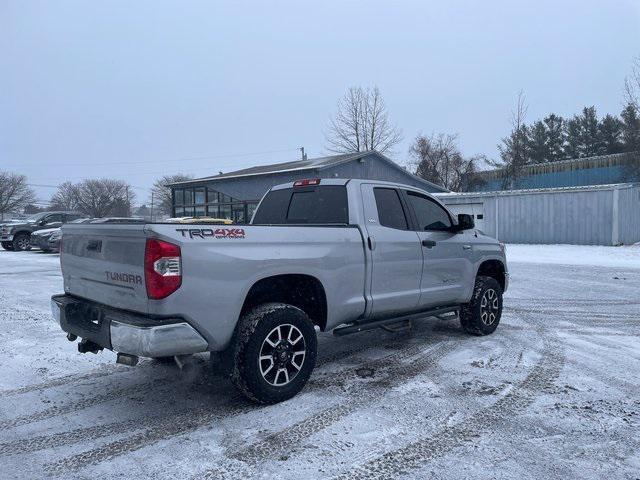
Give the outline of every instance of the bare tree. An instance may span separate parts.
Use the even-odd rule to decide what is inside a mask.
[[[630,74],[625,78],[624,95],[626,103],[632,105],[635,109],[640,111],[640,55],[633,60]]]
[[[73,184],[74,183],[68,181],[59,185],[57,190],[53,195],[51,199],[51,210],[79,210],[78,195],[78,186]]]
[[[168,215],[172,215],[172,194],[171,189],[166,185],[189,180],[193,177],[189,175],[183,174],[175,174],[173,175],[166,175],[155,181],[152,189],[154,210],[157,208],[164,213]]]
[[[478,167],[480,162],[484,161],[484,157],[476,156],[465,158],[462,154],[457,144],[458,139],[457,135],[439,133],[428,136],[420,134],[416,137],[409,151],[411,162],[416,175],[453,191],[468,191],[480,185],[482,181],[478,174]]]
[[[335,117],[331,119],[328,129],[325,133],[328,151],[337,153],[345,153],[375,150],[382,153],[391,152],[394,146],[402,141],[402,135],[400,130],[390,122],[388,113],[385,103],[377,86],[371,88],[351,87],[339,102]]]
[[[16,213],[27,205],[36,201],[35,191],[27,184],[27,176],[9,172],[0,172],[0,219],[4,221],[4,216],[9,213]]]
[[[131,190],[130,186],[125,181],[110,179],[93,179],[91,180],[85,180],[73,186],[75,193],[76,208],[80,211],[92,217],[119,216],[129,216],[131,213],[131,206],[135,198],[135,194]]]
[[[529,161],[529,154],[528,129],[525,123],[526,114],[528,109],[523,91],[520,91],[518,95],[515,109],[511,112],[511,121],[512,129],[509,135],[502,139],[502,143],[497,146],[501,157],[501,161],[490,161],[489,164],[503,170],[503,183],[502,188],[517,188],[519,181],[523,174],[523,170]]]

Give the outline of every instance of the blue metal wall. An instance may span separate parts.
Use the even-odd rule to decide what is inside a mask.
[[[624,167],[616,164],[615,166],[554,172],[529,175],[518,180],[514,187],[518,189],[526,189],[549,188],[583,186],[621,183],[625,182]],[[482,191],[493,191],[502,190],[502,182],[498,179],[492,179],[477,190]]]

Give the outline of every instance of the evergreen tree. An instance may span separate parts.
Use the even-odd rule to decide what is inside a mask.
[[[536,121],[528,131],[528,137],[527,141],[528,145],[528,159],[529,163],[537,164],[547,162],[549,159],[548,136],[545,124],[541,121]]]
[[[599,133],[599,122],[597,116],[595,106],[585,107],[580,118],[580,144],[581,156],[586,157],[596,156],[604,153]]]
[[[623,150],[622,139],[622,128],[623,124],[621,120],[609,114],[607,114],[602,120],[599,125],[599,137],[602,148],[604,154],[612,154],[619,153]]]
[[[623,151],[628,152],[640,151],[640,117],[637,110],[633,104],[628,104],[621,113],[622,123],[621,127],[622,131],[622,135]]]
[[[557,161],[564,158],[564,150],[566,139],[564,128],[564,119],[561,117],[554,114],[549,114],[543,121],[546,129],[547,143],[547,157],[549,161]]]
[[[572,159],[581,157],[581,124],[579,116],[574,116],[573,118],[567,121],[565,125],[566,141],[564,148],[564,157],[568,159]]]

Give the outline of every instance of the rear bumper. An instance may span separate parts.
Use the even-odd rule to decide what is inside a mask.
[[[30,240],[30,245],[35,248],[38,248],[42,250],[45,250],[49,249],[49,242],[48,244],[49,237],[43,237],[31,235]]]
[[[116,352],[145,357],[160,357],[189,354],[207,351],[208,343],[194,328],[182,319],[172,318],[153,318],[109,307],[93,302],[68,295],[56,295],[51,298],[51,307],[53,319],[59,324],[63,331],[91,341],[102,347]]]

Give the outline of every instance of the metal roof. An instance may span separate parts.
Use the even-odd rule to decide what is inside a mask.
[[[221,174],[213,176],[200,178],[168,184],[167,186],[191,185],[206,182],[264,175],[287,172],[311,170],[320,170],[363,158],[371,155],[375,156],[393,168],[400,170],[407,175],[413,177],[422,183],[431,187],[436,190],[447,192],[448,190],[443,187],[412,174],[384,155],[374,150],[328,156],[310,159],[294,161],[258,166]]]
[[[195,179],[169,184],[169,186],[184,184],[188,184],[197,182],[222,180],[241,177],[263,175],[278,173],[330,167],[353,160],[359,159],[363,157],[378,152],[367,151],[322,157],[304,160],[300,160],[257,166],[212,176]]]
[[[547,193],[553,193],[572,192],[606,190],[629,188],[640,185],[637,183],[618,183],[616,184],[609,184],[582,186],[564,187],[557,187],[530,189],[488,191],[472,192],[456,192],[434,193],[434,195],[444,198],[454,198],[496,196],[502,196],[526,194]]]

